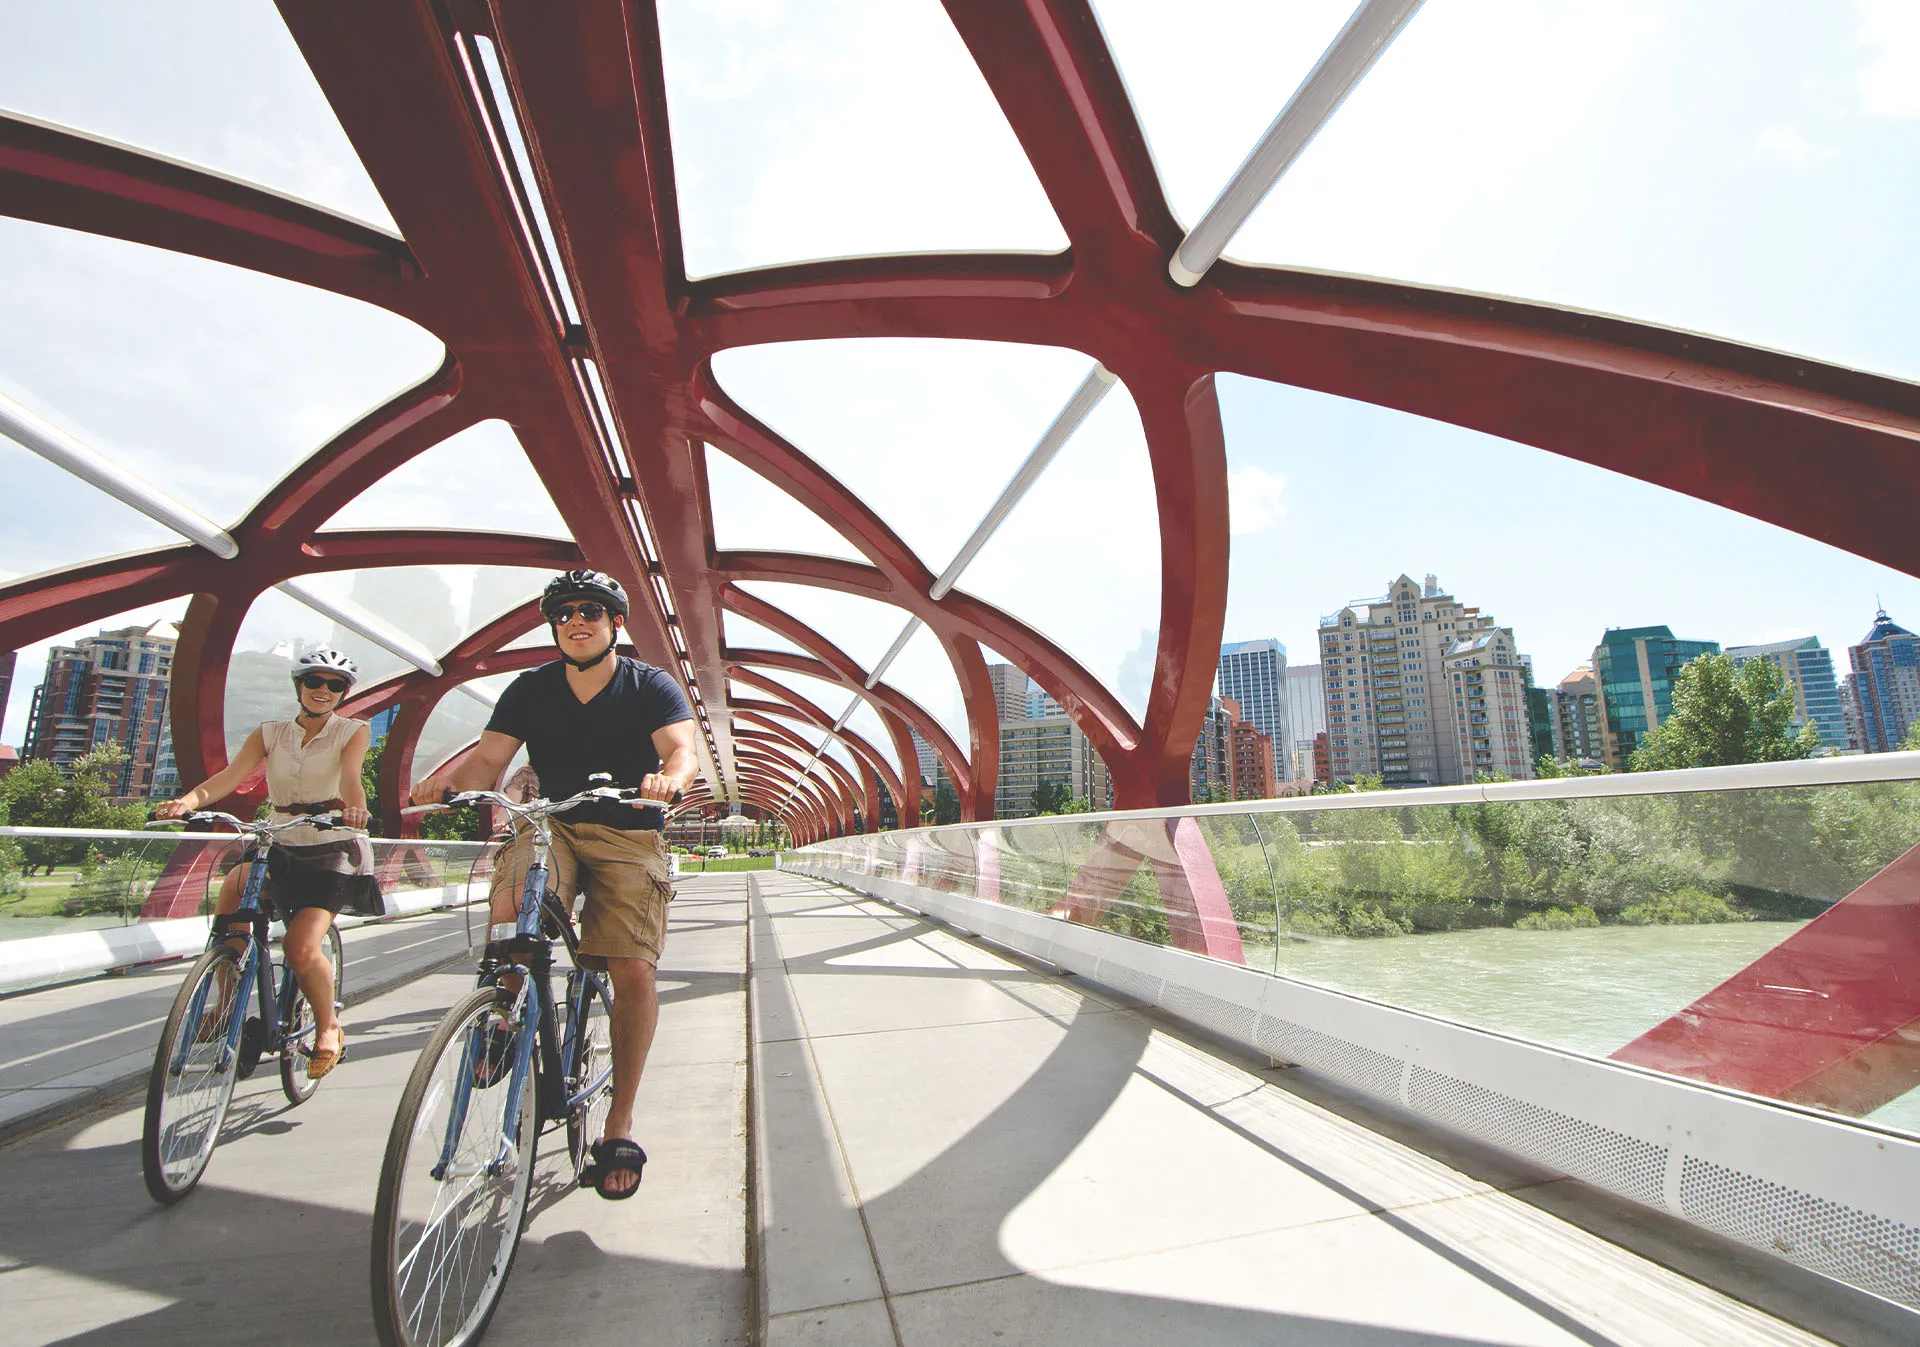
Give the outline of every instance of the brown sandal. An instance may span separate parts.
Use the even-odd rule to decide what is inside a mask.
[[[330,1073],[346,1057],[347,1049],[343,1026],[338,1049],[330,1050],[315,1049],[309,1055],[307,1066],[307,1075],[310,1080],[318,1080]]]

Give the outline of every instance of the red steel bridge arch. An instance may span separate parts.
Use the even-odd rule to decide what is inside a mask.
[[[14,648],[148,603],[192,595],[177,666],[173,740],[185,777],[224,762],[223,692],[234,640],[249,604],[272,583],[315,571],[412,564],[598,565],[619,575],[638,599],[630,632],[638,655],[682,674],[701,712],[705,800],[783,814],[806,841],[876,822],[881,781],[905,816],[920,794],[908,728],[935,745],[970,819],[991,818],[999,739],[981,645],[1011,657],[1057,699],[1106,757],[1122,808],[1182,803],[1220,641],[1227,587],[1226,458],[1213,378],[1221,370],[1304,387],[1454,423],[1634,476],[1831,543],[1909,573],[1920,571],[1920,387],[1652,325],[1441,289],[1222,261],[1190,290],[1169,283],[1166,262],[1182,237],[1088,0],[948,0],[946,10],[1024,150],[1070,242],[1061,254],[956,253],[833,260],[692,280],[685,275],[656,16],[648,0],[279,0],[285,21],[401,231],[398,237],[265,190],[30,119],[0,116],[0,213],[237,265],[370,303],[427,328],[447,347],[442,368],[319,448],[231,530],[241,554],[231,562],[183,544],[0,585],[0,648]],[[1093,356],[1129,386],[1147,437],[1162,547],[1160,632],[1151,695],[1142,721],[1042,634],[959,590],[932,601],[928,566],[846,487],[731,401],[710,373],[713,354],[734,346],[818,338],[904,335],[1055,344]],[[823,635],[737,587],[754,578],[823,586],[889,603],[928,624],[953,665],[968,716],[964,745],[884,681],[869,692],[904,776],[872,745],[849,744],[858,772],[811,762],[778,730],[795,718],[824,731],[831,717],[777,684],[782,669],[861,689],[866,675]],[[325,520],[380,478],[457,431],[492,417],[508,421],[560,509],[570,540],[426,530],[325,530]],[[846,538],[864,562],[715,548],[701,444],[710,443],[788,491]],[[532,624],[525,610],[488,624],[445,654],[441,676],[404,675],[363,691],[354,709],[402,708],[387,755],[401,785],[432,706],[459,683],[541,658],[506,646]],[[539,180],[525,184],[499,152],[501,111],[468,73],[478,35],[496,43]],[[805,654],[729,649],[722,635],[726,610],[775,627]],[[560,265],[549,260],[527,223],[534,191],[552,217]],[[607,415],[588,392],[589,365],[606,386]],[[566,321],[563,287],[583,321]]]

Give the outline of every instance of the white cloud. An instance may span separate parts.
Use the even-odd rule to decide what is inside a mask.
[[[1772,126],[1762,131],[1756,139],[1756,145],[1763,154],[1796,168],[1802,168],[1834,158],[1837,152],[1829,147],[1816,144],[1790,127]]]
[[[1286,480],[1284,475],[1250,464],[1232,470],[1228,473],[1230,533],[1237,536],[1258,532],[1278,523],[1284,511],[1283,498]]]
[[[672,0],[660,7],[676,175],[688,269],[698,275],[814,258],[956,248],[1061,249],[1066,242],[1036,177],[955,30],[937,6],[816,0],[804,6],[695,4]]]
[[[1887,117],[1920,118],[1920,6],[1909,0],[1857,0],[1860,21],[1859,42],[1871,52],[1868,63],[1857,75],[1857,86],[1865,107],[1871,112]]]

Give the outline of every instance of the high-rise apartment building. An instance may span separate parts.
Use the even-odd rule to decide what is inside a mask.
[[[89,752],[111,743],[126,755],[111,794],[118,799],[145,799],[177,787],[167,726],[170,672],[179,632],[168,622],[101,633],[49,651],[45,676],[34,693],[25,756],[49,760],[64,771]]]
[[[1031,681],[1024,671],[1011,664],[995,663],[987,665],[987,675],[994,694],[997,713],[1002,723],[1015,719],[1025,719],[1028,715],[1028,703]]]
[[[0,653],[0,725],[4,725],[6,712],[17,661],[17,652],[5,651]]]
[[[1027,817],[1034,812],[1032,796],[1043,780],[1065,784],[1073,797],[1085,799],[1096,809],[1112,808],[1112,780],[1095,746],[1050,697],[1014,665],[998,663],[986,666],[1000,720],[1000,761],[995,796],[996,817],[1005,818]],[[922,749],[922,773],[935,755],[916,738],[916,746]]]
[[[1232,749],[1232,725],[1236,716],[1225,699],[1215,696],[1211,700],[1190,760],[1190,798],[1197,803],[1225,801],[1232,798],[1230,768]]]
[[[1777,667],[1794,694],[1795,706],[1793,733],[1809,723],[1815,726],[1823,748],[1837,752],[1847,748],[1847,734],[1840,696],[1830,652],[1814,636],[1757,645],[1727,647],[1737,668],[1756,658],[1766,659]]]
[[[1526,690],[1529,711],[1531,751],[1536,762],[1542,757],[1554,755],[1555,690],[1529,685]]]
[[[1849,649],[1860,719],[1862,747],[1867,753],[1900,750],[1911,727],[1920,720],[1920,637],[1891,621],[1884,609],[1880,609],[1867,636]]]
[[[1291,763],[1279,773],[1282,780],[1311,783],[1314,779],[1313,758],[1315,741],[1326,729],[1325,689],[1321,665],[1316,664],[1288,666],[1286,673],[1288,731],[1291,737],[1290,745],[1275,744],[1276,755],[1286,753]]]
[[[1229,789],[1234,800],[1270,799],[1278,794],[1278,781],[1274,758],[1274,743],[1273,738],[1248,721],[1236,719],[1231,724],[1231,751],[1229,759]]]
[[[1443,592],[1432,574],[1420,585],[1403,573],[1380,598],[1355,601],[1320,620],[1320,649],[1331,780],[1349,781],[1360,775],[1379,774],[1387,786],[1456,784],[1473,780],[1477,771],[1498,770],[1515,777],[1532,777],[1525,686],[1511,630],[1497,627],[1491,617]]]
[[[1464,631],[1442,656],[1442,668],[1451,694],[1455,736],[1455,760],[1461,764],[1462,781],[1489,775],[1526,780],[1534,776],[1533,738],[1527,680],[1509,627],[1485,627]]]
[[[1217,694],[1239,704],[1241,718],[1268,736],[1275,745],[1287,746],[1290,742],[1286,648],[1277,639],[1266,638],[1222,645],[1217,672]]]
[[[916,754],[919,773],[923,786],[931,786],[935,784],[937,773],[944,770],[940,762],[938,753],[927,740],[923,738],[917,729],[909,726],[909,735]]]
[[[1720,652],[1718,642],[1675,639],[1669,627],[1609,628],[1592,656],[1601,699],[1603,742],[1602,761],[1615,770],[1623,770],[1644,736],[1670,715],[1673,689],[1685,664],[1702,654]]]
[[[1849,752],[1865,752],[1865,734],[1861,716],[1856,675],[1850,672],[1840,680],[1841,707],[1846,736],[1846,746]]]
[[[1561,681],[1551,692],[1553,715],[1552,737],[1553,757],[1597,764],[1603,761],[1604,746],[1597,678],[1591,665],[1583,664]]]
[[[1025,716],[1030,719],[1038,719],[1067,714],[1064,708],[1036,682],[1030,684],[1027,696]]]
[[[1105,763],[1086,735],[1065,715],[1037,719],[1017,718],[1001,722],[999,771],[995,794],[995,815],[1003,819],[1034,815],[1033,795],[1044,780],[1064,784],[1072,797],[1087,800],[1096,811],[1113,808],[1112,782]]]

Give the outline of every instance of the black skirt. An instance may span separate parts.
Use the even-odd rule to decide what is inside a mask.
[[[269,848],[263,894],[284,916],[305,908],[322,908],[336,915],[347,910],[368,916],[384,915],[383,898],[372,867],[371,846],[364,837],[356,836],[310,846],[295,846],[277,843]],[[257,860],[257,853],[249,853],[248,860]]]

